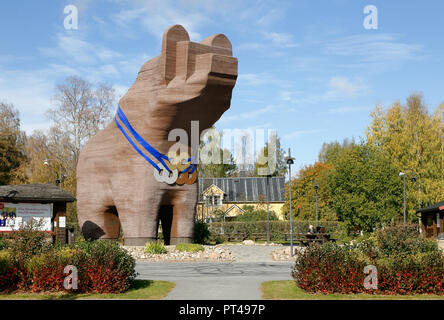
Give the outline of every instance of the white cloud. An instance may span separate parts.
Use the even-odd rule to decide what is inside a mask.
[[[366,85],[364,84],[362,80],[357,80],[353,82],[349,79],[346,77],[332,77],[329,82],[329,86],[333,91],[333,93],[338,94],[344,96],[354,96],[366,89]]]
[[[262,26],[268,26],[278,21],[282,21],[282,20],[285,16],[285,12],[283,8],[277,7],[275,7],[270,10],[267,11],[267,13],[257,20],[257,23]]]
[[[325,45],[323,49],[325,53],[333,55],[356,58],[363,62],[367,63],[378,64],[397,63],[408,60],[417,59],[423,50],[423,45],[404,43],[398,40],[399,36],[392,34],[383,33],[379,34],[366,34],[350,36],[338,39],[330,42]]]
[[[253,119],[258,117],[275,109],[276,109],[276,107],[272,105],[270,105],[265,107],[254,110],[241,113],[235,115],[231,115],[225,116],[223,115],[219,121],[222,122],[233,121],[240,120]]]
[[[264,35],[265,39],[271,40],[272,44],[273,44],[278,47],[287,48],[298,47],[301,45],[293,40],[293,35],[288,33],[267,32],[264,32]]]
[[[321,83],[315,88],[319,87],[319,93],[314,93],[308,94],[304,91],[284,90],[279,93],[281,100],[297,105],[301,105],[314,104],[329,101],[360,96],[368,92],[369,89],[363,79],[354,79],[352,80],[347,77],[339,76],[335,77],[332,77],[327,80],[317,81]],[[287,111],[296,111],[299,109],[291,108]]]
[[[327,113],[330,114],[342,114],[359,112],[368,111],[372,108],[370,107],[364,107],[360,106],[356,107],[357,106],[347,106],[345,107],[341,107],[329,109]]]
[[[131,24],[136,23],[141,24],[145,31],[158,38],[162,36],[165,29],[174,24],[182,24],[188,32],[192,40],[196,41],[201,39],[201,34],[198,32],[199,28],[211,21],[207,13],[211,8],[204,4],[200,5],[196,3],[192,5],[175,1],[135,1],[128,1],[129,4],[135,7],[130,9],[125,8],[118,13],[112,16],[112,20],[119,25],[123,27],[127,27]]]
[[[283,134],[283,139],[292,139],[297,138],[304,135],[309,135],[321,132],[323,130],[317,129],[314,129],[310,130],[296,130],[284,135]]]
[[[82,39],[80,37],[63,33],[59,33],[56,38],[57,42],[56,46],[51,48],[39,48],[39,51],[44,55],[52,58],[56,58],[67,61],[70,64],[94,64],[108,62],[123,56],[119,53],[101,45],[92,43]]]
[[[51,107],[51,98],[54,88],[54,82],[49,80],[50,76],[50,71],[45,69],[41,70],[24,71],[20,70],[0,70],[0,100],[13,104],[20,111],[21,124],[21,128],[29,134],[36,129],[44,129],[48,127],[45,115],[46,110]]]
[[[240,83],[249,86],[256,86],[265,84],[269,83],[272,79],[271,75],[266,73],[247,73],[243,74],[239,74],[238,79],[238,83]]]
[[[260,51],[264,55],[273,57],[280,56],[284,55],[285,51],[282,49],[287,49],[301,46],[301,44],[294,41],[294,35],[287,33],[283,33],[271,32],[263,31],[257,36],[263,41],[259,42],[246,42],[239,45],[234,48],[237,50],[249,50]]]
[[[50,105],[49,97],[50,97],[54,87],[53,83],[48,81],[48,70],[40,70],[31,72],[18,70],[0,70],[0,99],[5,100],[15,105],[21,113],[25,113],[32,116],[42,115]]]

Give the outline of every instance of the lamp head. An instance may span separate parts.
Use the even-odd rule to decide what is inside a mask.
[[[294,163],[295,158],[293,156],[292,158],[290,154],[288,155],[287,155],[284,159],[288,165],[293,165]]]
[[[406,174],[404,172],[400,172],[399,175],[400,176],[404,176]]]

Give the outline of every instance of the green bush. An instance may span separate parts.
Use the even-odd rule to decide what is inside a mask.
[[[7,233],[0,233],[0,250],[7,249],[9,248],[10,240],[10,235]]]
[[[12,260],[15,266],[19,268],[26,265],[29,259],[36,255],[43,253],[51,249],[52,245],[51,241],[51,237],[47,232],[39,230],[40,222],[33,221],[25,225],[21,226],[19,230],[11,233],[8,247],[10,251]]]
[[[242,222],[266,221],[267,219],[267,210],[261,209],[257,209],[256,210],[254,206],[243,206],[244,213],[239,215],[235,217],[233,221]],[[278,217],[274,211],[269,211],[269,220],[272,221],[278,221]]]
[[[166,254],[169,252],[161,241],[156,241],[158,242],[149,242],[145,244],[145,248],[144,249],[145,253],[152,254]]]
[[[267,233],[267,221],[251,221],[249,222],[225,222],[210,223],[208,224],[211,234],[210,241],[214,241],[216,239],[226,241],[227,235],[234,234],[244,233],[246,237],[251,239],[253,233]],[[272,241],[284,241],[284,233],[289,233],[289,221],[270,221],[270,232]],[[321,221],[319,225],[325,227],[327,233],[331,234],[333,239],[337,239],[337,234],[343,233],[344,224],[340,222],[328,221]],[[293,233],[307,233],[310,224],[314,225],[316,223],[309,221],[293,221]]]
[[[0,253],[0,292],[12,290],[16,288],[17,284],[17,274],[16,269],[13,265],[11,258],[10,252],[6,250],[1,250]]]
[[[210,238],[211,234],[211,233],[208,227],[208,224],[201,222],[196,222],[194,226],[193,241],[194,243],[203,244],[207,244]]]
[[[89,256],[92,259],[99,265],[104,265],[112,263],[115,268],[125,275],[128,276],[131,281],[133,280],[136,274],[134,270],[136,262],[134,258],[129,254],[127,250],[123,249],[118,243],[113,241],[102,240],[100,241],[91,241],[79,242],[74,245],[74,248],[83,249]]]
[[[182,244],[177,244],[175,247],[175,249],[181,252],[195,252],[204,251],[204,247],[202,245],[198,244],[184,243],[180,243]]]
[[[7,250],[1,250],[0,253],[0,273],[9,268],[12,266],[10,252]]]
[[[36,272],[45,267],[52,266],[62,266],[73,265],[77,266],[86,262],[89,257],[84,250],[74,249],[67,247],[62,248],[55,248],[39,255],[35,255],[28,260],[26,264],[26,270],[30,273]]]
[[[425,240],[419,233],[417,225],[411,224],[404,225],[400,224],[394,224],[377,231],[376,236],[380,253],[384,256],[390,256],[394,255],[399,257],[414,254],[420,252],[425,252],[436,251],[438,248],[436,241]]]

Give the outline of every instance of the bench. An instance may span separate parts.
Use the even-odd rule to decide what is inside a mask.
[[[267,239],[267,233],[252,233],[251,237],[253,241],[262,240],[266,241]],[[270,241],[271,239],[271,233],[270,235]]]
[[[322,243],[326,242],[331,241],[335,242],[337,240],[330,238],[330,234],[324,233],[317,233],[313,234],[303,233],[293,233],[293,241],[298,242],[303,245],[307,245],[312,242],[317,242]],[[285,232],[284,237],[284,241],[289,241],[290,239],[290,234]]]
[[[227,241],[244,241],[246,238],[246,234],[244,233],[237,233],[233,234],[228,234],[227,237]]]

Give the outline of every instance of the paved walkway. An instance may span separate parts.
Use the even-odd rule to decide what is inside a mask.
[[[227,245],[222,247],[230,250],[236,259],[236,262],[273,262],[271,254],[272,250],[281,249],[284,247],[280,246],[254,245]]]
[[[179,262],[175,263],[155,262],[138,262],[136,266],[136,271],[140,273],[138,279],[164,280],[176,282],[175,287],[165,299],[172,300],[257,300],[261,299],[260,284],[265,281],[276,280],[290,280],[292,263],[244,263],[240,262],[228,263],[195,263]]]
[[[271,251],[277,248],[276,246],[225,246],[230,248],[238,261],[229,263],[205,262],[201,263],[179,262],[137,262],[136,269],[139,274],[138,279],[164,280],[176,282],[176,286],[165,299],[171,300],[261,300],[260,286],[262,282],[274,280],[291,280],[291,269],[295,263],[289,262],[271,262]]]

